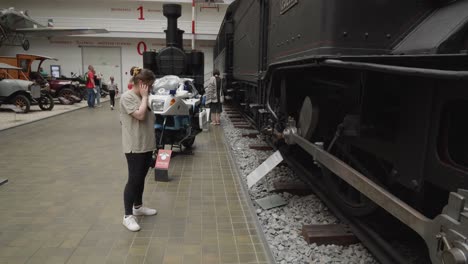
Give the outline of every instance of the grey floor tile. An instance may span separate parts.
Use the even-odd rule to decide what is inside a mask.
[[[121,152],[121,138],[118,112],[102,108],[93,110],[85,109],[0,132],[0,151],[2,172],[10,175],[8,184],[0,186],[0,210],[8,210],[9,214],[0,215],[0,262],[17,263],[234,263],[254,263],[266,261],[265,252],[246,200],[242,195],[234,166],[224,144],[224,136],[220,127],[214,127],[207,133],[202,133],[197,136],[193,155],[179,155],[173,158],[169,172],[172,182],[155,182],[151,170],[147,176],[144,198],[144,204],[158,209],[158,215],[138,218],[142,230],[136,233],[130,232],[122,226],[123,205],[122,192],[127,178],[125,157]],[[98,131],[93,141],[89,140],[89,131]]]

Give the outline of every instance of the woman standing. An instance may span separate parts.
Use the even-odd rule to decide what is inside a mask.
[[[114,82],[114,78],[112,75],[110,78],[110,83],[108,85],[109,92],[110,98],[110,106],[112,111],[114,109],[115,101],[115,96],[117,92],[118,94],[118,87],[116,83]]]
[[[152,161],[152,154],[156,147],[154,132],[155,115],[148,109],[148,98],[149,90],[152,86],[156,76],[149,70],[143,69],[135,73],[133,79],[133,89],[126,92],[121,96],[120,105],[120,115],[122,126],[122,134],[123,150],[127,159],[128,169],[128,181],[125,187],[124,194],[124,200],[125,214],[123,220],[123,225],[131,231],[139,231],[140,227],[137,222],[135,216],[140,215],[155,215],[158,211],[143,206],[142,198],[144,189],[145,178]]]
[[[205,90],[206,96],[206,104],[208,104],[211,112],[212,125],[220,125],[220,113],[222,112],[223,92],[222,94],[221,80],[219,70],[215,69],[213,71],[213,76],[211,77]]]

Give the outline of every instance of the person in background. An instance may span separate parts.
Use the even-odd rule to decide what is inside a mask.
[[[95,74],[96,96],[96,106],[98,107],[102,107],[101,103],[100,102],[101,94],[102,76],[103,76],[102,73],[97,73],[99,74]]]
[[[222,93],[221,80],[219,70],[215,69],[213,71],[213,76],[211,77],[205,90],[206,99],[206,103],[209,107],[211,112],[212,125],[220,125],[220,114],[222,111],[223,94]]]
[[[117,92],[118,95],[118,87],[116,83],[114,82],[114,78],[112,75],[110,78],[110,81],[108,85],[110,100],[110,106],[112,111],[114,109],[115,101],[115,96]]]
[[[88,97],[87,103],[89,108],[94,108],[95,104],[95,90],[94,73],[94,69],[92,65],[89,65],[88,68],[87,77],[87,81],[86,85]]]
[[[142,215],[148,216],[157,214],[157,210],[143,207],[143,195],[145,179],[148,170],[152,164],[152,154],[156,147],[156,143],[154,131],[155,116],[149,108],[148,103],[149,89],[153,84],[155,80],[155,75],[150,70],[142,69],[136,69],[133,75],[133,89],[122,94],[120,101],[120,117],[122,129],[122,137],[123,151],[127,159],[128,171],[128,180],[125,186],[124,193],[124,202],[125,214],[123,218],[123,224],[129,231],[139,231],[140,227],[135,216]]]

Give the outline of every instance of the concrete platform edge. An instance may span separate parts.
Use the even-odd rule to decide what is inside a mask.
[[[33,120],[28,121],[24,123],[19,124],[15,126],[4,128],[0,129],[0,132],[19,127],[29,124],[39,121],[54,117],[62,115],[68,113],[83,109],[89,107],[86,105],[75,109],[71,109],[57,114],[55,114],[41,118]],[[104,101],[103,99],[101,103],[101,104],[109,102],[111,100]],[[119,98],[116,98],[116,104],[118,99]]]
[[[241,180],[241,173],[237,165],[237,161],[233,154],[231,150],[227,151],[230,160],[234,167],[237,177],[235,177],[237,181],[241,187],[241,191],[244,196],[248,197],[248,201],[249,211],[253,219],[257,230],[262,231],[260,236],[265,248],[267,258],[269,263],[276,264],[276,262],[274,258],[268,243],[266,239],[264,231],[255,213],[255,209],[253,203],[249,196],[246,184]],[[229,148],[230,148],[229,142],[227,142],[226,137],[223,137],[224,144]]]

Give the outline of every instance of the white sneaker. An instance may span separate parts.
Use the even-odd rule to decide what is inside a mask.
[[[135,232],[140,230],[140,227],[137,222],[135,216],[132,215],[127,217],[124,216],[123,221],[123,225],[129,230]]]
[[[141,206],[143,207],[141,207],[137,209],[133,208],[133,215],[137,215],[138,216],[143,215],[147,216],[156,215],[158,210],[145,207]]]

